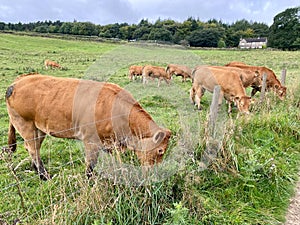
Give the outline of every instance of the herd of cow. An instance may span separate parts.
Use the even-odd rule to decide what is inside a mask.
[[[8,146],[6,150],[15,151],[17,146],[16,135],[16,129],[24,140],[24,145],[32,159],[33,165],[42,179],[50,179],[50,176],[44,167],[40,155],[40,148],[46,135],[50,135],[55,137],[81,140],[84,144],[85,148],[86,174],[91,176],[99,155],[100,150],[108,151],[119,150],[123,152],[127,149],[134,151],[144,168],[150,167],[161,162],[167,149],[171,134],[170,130],[158,126],[151,117],[132,96],[129,92],[114,84],[106,82],[100,82],[70,78],[62,78],[37,74],[26,74],[16,78],[14,82],[6,90],[6,102],[9,119]],[[166,68],[153,66],[131,66],[129,70],[129,77],[142,76],[145,85],[150,79],[158,78],[158,86],[163,79],[169,84],[173,75],[182,76],[183,82],[188,78],[192,79],[192,86],[190,90],[190,99],[200,110],[200,102],[205,90],[212,91],[215,85],[220,85],[222,96],[230,103],[234,102],[240,111],[248,114],[251,97],[246,95],[245,88],[251,86],[253,89],[251,95],[261,90],[263,73],[267,75],[266,88],[275,91],[282,100],[286,94],[286,87],[282,86],[272,70],[265,67],[250,66],[240,62],[232,62],[225,66],[198,66],[192,70],[185,66],[170,64]],[[61,66],[46,60],[45,67],[61,68]]]
[[[190,90],[190,99],[192,103],[196,105],[198,109],[201,109],[200,100],[206,90],[212,92],[217,84],[221,87],[221,97],[218,102],[221,103],[223,96],[229,104],[228,112],[231,112],[231,104],[234,103],[240,112],[248,114],[250,103],[254,101],[251,99],[257,91],[261,91],[263,80],[263,74],[266,74],[266,90],[273,90],[281,100],[286,96],[286,87],[281,84],[272,70],[266,67],[248,65],[242,62],[233,61],[224,66],[209,66],[203,65],[195,67],[193,70],[188,67],[183,65],[169,64],[166,68],[158,66],[146,65],[145,66],[133,65],[129,67],[128,75],[130,80],[132,80],[138,76],[142,76],[143,82],[145,85],[150,80],[158,78],[158,87],[163,79],[168,84],[170,84],[173,75],[182,77],[183,83],[189,77],[192,81],[192,86]],[[252,87],[251,96],[247,96],[244,88]]]

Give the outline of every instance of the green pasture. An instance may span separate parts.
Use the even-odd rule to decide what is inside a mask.
[[[41,181],[31,167],[31,161],[24,147],[22,138],[17,136],[18,147],[16,152],[11,155],[1,151],[0,166],[0,224],[155,224],[282,224],[296,182],[300,163],[300,74],[299,51],[292,52],[271,50],[220,50],[186,49],[169,46],[146,45],[129,43],[117,44],[0,34],[0,138],[1,148],[7,145],[8,117],[5,104],[5,91],[18,75],[33,72],[62,77],[72,77],[117,83],[131,93],[151,115],[159,125],[169,128],[172,132],[172,136],[167,154],[162,165],[156,167],[150,177],[146,179],[139,174],[140,168],[134,153],[128,152],[121,156],[122,164],[113,166],[109,164],[111,156],[104,154],[96,168],[97,176],[89,180],[85,177],[84,152],[82,144],[76,141],[47,137],[42,146],[41,156],[47,170],[54,178],[49,181]],[[181,77],[174,77],[170,85],[163,83],[159,89],[155,80],[144,87],[139,78],[133,81],[128,80],[128,66],[135,64],[142,65],[149,64],[165,66],[169,63],[183,64],[192,67],[203,64],[214,65],[223,65],[231,61],[242,61],[249,64],[266,66],[274,70],[280,80],[281,69],[287,69],[287,98],[281,102],[273,93],[267,93],[265,101],[261,103],[257,100],[251,107],[249,116],[240,116],[235,108],[231,116],[226,113],[226,104],[222,105],[217,123],[218,129],[212,140],[210,138],[207,119],[212,95],[207,92],[202,100],[203,110],[199,112],[189,101],[189,92],[191,81],[181,83]],[[208,164],[203,165],[205,152],[211,143],[218,147],[217,153]],[[46,58],[60,63],[64,69],[45,69],[43,63]],[[259,93],[255,98],[259,99]]]

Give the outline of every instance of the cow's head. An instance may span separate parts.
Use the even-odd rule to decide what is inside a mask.
[[[158,130],[152,137],[148,138],[144,138],[140,140],[135,152],[142,166],[151,167],[156,163],[161,163],[163,159],[163,157],[167,149],[169,141],[171,135],[171,131],[167,130]]]
[[[286,94],[286,89],[288,89],[284,86],[275,84],[277,85],[274,86],[275,91],[277,94],[280,100],[283,100],[285,98]]]
[[[241,113],[249,114],[249,109],[250,105],[252,102],[252,101],[251,97],[247,96],[237,96],[239,97],[235,97],[234,101],[238,108]]]

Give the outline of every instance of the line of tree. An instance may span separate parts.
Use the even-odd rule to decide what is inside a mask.
[[[45,33],[56,33],[77,35],[96,36],[107,38],[114,38],[124,40],[153,40],[198,47],[237,47],[241,38],[245,38],[268,37],[268,46],[281,49],[300,49],[300,21],[299,17],[300,11],[300,7],[296,7],[285,10],[274,17],[274,22],[270,27],[264,23],[254,22],[243,19],[230,24],[223,23],[221,20],[212,19],[206,22],[190,17],[186,20],[182,22],[177,22],[171,19],[163,20],[159,19],[153,23],[149,22],[148,19],[143,19],[137,24],[119,23],[104,25],[97,25],[90,22],[79,22],[75,21],[71,22],[51,21],[41,21],[30,23],[7,23],[0,22],[0,30],[27,31]]]

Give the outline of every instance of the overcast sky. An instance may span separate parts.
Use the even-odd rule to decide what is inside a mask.
[[[181,22],[190,17],[204,21],[211,19],[216,19],[230,24],[238,20],[244,19],[255,22],[261,22],[272,25],[274,16],[288,8],[300,6],[300,0],[274,0],[270,1],[266,0],[206,0],[148,0],[0,0],[0,22],[7,22],[16,23],[20,22],[24,23],[48,20],[54,21],[59,20],[65,22],[71,22],[75,20],[82,22],[88,21],[93,23],[102,25],[126,22],[130,24],[138,24],[141,19],[147,19],[151,22],[155,22],[158,18],[162,19],[172,19],[176,21]]]

